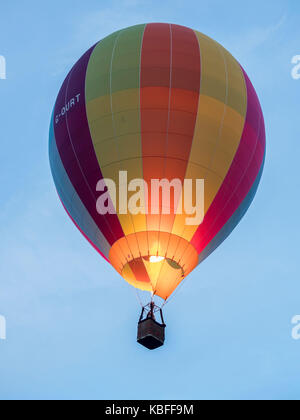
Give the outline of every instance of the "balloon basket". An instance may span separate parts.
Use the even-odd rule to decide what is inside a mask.
[[[154,303],[150,303],[150,304],[143,308],[138,325],[137,342],[145,347],[150,350],[153,350],[160,347],[164,345],[165,337],[165,330],[166,326],[163,319],[162,310],[154,305]],[[160,313],[162,324],[156,321],[154,313],[159,311]],[[151,308],[150,309],[146,317],[144,319],[144,315],[147,308]]]

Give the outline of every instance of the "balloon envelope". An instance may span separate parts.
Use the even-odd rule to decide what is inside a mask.
[[[68,214],[82,233],[105,259],[134,287],[150,291],[166,300],[186,276],[224,241],[245,214],[256,192],[262,173],[265,154],[265,133],[264,120],[259,101],[247,74],[231,54],[215,41],[198,32],[182,26],[166,24],[146,24],[123,29],[107,37],[88,50],[70,71],[60,90],[53,113],[50,130],[50,161],[53,176],[59,196]],[[188,211],[176,212],[184,194],[184,187],[179,198],[172,200],[173,212],[165,212],[161,201],[155,214],[146,210],[154,199],[153,190],[145,188],[154,180],[179,180],[204,180],[204,219],[193,225],[186,223]],[[140,186],[139,212],[135,214],[120,208],[122,195],[130,182],[135,180],[145,180]],[[116,186],[115,198],[110,187],[106,197],[106,205],[113,210],[106,214],[100,214],[97,206],[100,194],[97,187],[102,180],[113,180]],[[120,183],[120,173],[126,173],[127,186]]]

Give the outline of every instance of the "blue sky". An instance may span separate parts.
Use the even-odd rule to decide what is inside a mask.
[[[1,4],[0,37],[0,52],[7,60],[7,80],[0,80],[0,135],[1,143],[0,166],[0,314],[7,318],[7,341],[0,341],[0,399],[265,399],[300,399],[300,342],[291,339],[291,318],[300,312],[299,229],[300,81],[291,78],[291,58],[300,53],[300,4],[294,0],[241,2],[235,1],[151,0],[85,1],[72,0],[45,2],[16,0]],[[117,29],[135,24],[155,21],[177,23],[197,29],[222,43],[245,67],[259,95],[265,116],[267,133],[267,159],[262,181],[254,202],[244,219],[222,246],[191,274],[181,289],[166,307],[167,338],[165,347],[151,353],[135,343],[139,306],[134,292],[90,246],[70,222],[57,198],[48,163],[48,130],[52,108],[60,86],[69,68],[93,43]]]

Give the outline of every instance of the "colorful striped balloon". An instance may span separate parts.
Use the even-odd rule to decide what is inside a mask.
[[[68,214],[81,232],[104,258],[134,287],[151,292],[166,300],[186,276],[224,241],[245,214],[255,195],[263,169],[265,153],[265,131],[263,114],[255,91],[243,68],[221,45],[199,32],[177,25],[155,23],[131,27],[112,34],[88,50],[74,66],[63,83],[55,105],[50,128],[50,161],[53,176],[60,199]],[[117,186],[117,201],[120,193],[119,176],[121,171],[127,172],[128,182],[142,178],[149,185],[153,179],[204,180],[204,221],[196,226],[186,224],[186,214],[164,214],[161,204],[157,215],[143,210],[138,214],[121,211],[112,198],[108,205],[116,207],[114,212],[102,215],[97,211],[98,181],[105,179],[114,180]],[[151,191],[144,189],[142,207],[151,201]],[[173,210],[179,203],[174,201]]]

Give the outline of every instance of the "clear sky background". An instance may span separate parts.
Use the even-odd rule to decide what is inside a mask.
[[[7,59],[7,80],[0,80],[0,313],[7,318],[7,341],[0,341],[0,399],[55,398],[77,399],[274,399],[300,398],[300,342],[291,338],[291,318],[300,312],[299,233],[300,80],[293,80],[291,58],[300,53],[300,3],[295,0],[249,1],[157,0],[71,0],[44,2],[16,0],[0,4],[0,54]],[[57,198],[48,163],[48,131],[52,109],[59,89],[68,70],[91,45],[115,30],[135,24],[158,21],[182,24],[207,34],[225,46],[245,67],[259,95],[265,116],[267,135],[267,156],[264,174],[256,197],[244,219],[223,245],[191,274],[181,289],[165,308],[167,331],[166,345],[153,353],[136,344],[136,325],[140,309],[134,291],[91,247],[69,220]]]

